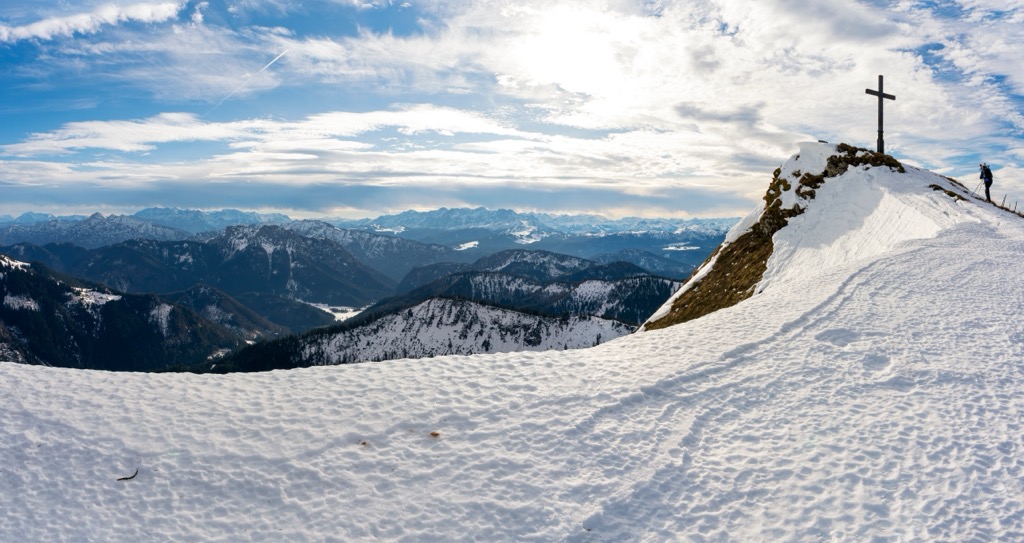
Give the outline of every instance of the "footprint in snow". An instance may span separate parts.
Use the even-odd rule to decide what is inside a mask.
[[[865,369],[869,371],[880,371],[885,369],[890,365],[891,361],[888,356],[881,354],[872,354],[874,353],[865,355],[862,361]]]

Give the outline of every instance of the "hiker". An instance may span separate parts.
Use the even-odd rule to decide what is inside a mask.
[[[993,182],[993,176],[991,171],[989,167],[986,163],[982,163],[978,166],[980,167],[980,177],[984,182],[985,187],[986,199],[989,202],[991,202],[990,193],[990,188]]]

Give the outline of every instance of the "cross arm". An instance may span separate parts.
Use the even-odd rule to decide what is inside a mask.
[[[881,93],[877,91],[870,89],[865,89],[866,94],[876,96],[887,99],[895,100],[896,98],[895,96],[887,93]]]

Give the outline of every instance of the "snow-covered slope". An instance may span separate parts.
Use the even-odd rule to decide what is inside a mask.
[[[962,184],[930,172],[905,167],[891,157],[843,144],[836,146],[818,143],[804,143],[797,154],[775,171],[764,204],[737,223],[727,235],[723,244],[644,326],[648,329],[679,323],[734,304],[779,283],[813,280],[815,274],[828,273],[889,252],[907,241],[931,237],[965,218],[949,209],[952,204],[965,201],[971,195]]]
[[[397,314],[388,315],[357,328],[334,333],[321,333],[302,339],[302,360],[321,365],[406,358],[425,358],[453,354],[484,352],[537,351],[576,349],[590,347],[632,332],[635,328],[616,321],[584,316],[576,316],[563,319],[532,315],[462,300],[431,299]]]
[[[677,326],[631,335],[588,350],[447,357],[241,375],[116,374],[0,364],[0,486],[0,541],[230,541],[1016,541],[1024,538],[1024,332],[1019,315],[1024,302],[1024,220],[972,198],[954,199],[961,189],[937,176],[908,168],[906,175],[858,167],[822,183],[802,213],[774,235],[775,248],[756,294],[737,304]],[[832,150],[811,145],[801,150],[801,162]]]

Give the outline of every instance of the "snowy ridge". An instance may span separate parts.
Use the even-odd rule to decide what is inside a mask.
[[[519,213],[506,209],[490,210],[483,208],[442,208],[437,210],[425,212],[409,211],[393,215],[379,217],[373,220],[351,221],[341,221],[340,224],[371,228],[380,232],[401,232],[409,228],[447,230],[478,228],[507,233],[522,243],[535,242],[555,234],[598,236],[627,233],[671,232],[679,233],[688,232],[709,235],[719,235],[731,227],[736,219],[654,219],[630,217],[615,220],[596,215],[556,215],[541,213]]]
[[[13,259],[5,255],[0,254],[0,268],[13,269],[25,270],[30,268],[30,264]]]
[[[615,320],[635,326],[644,322],[663,301],[679,288],[680,282],[643,274],[634,274],[635,269],[630,266],[611,270],[593,263],[581,272],[575,273],[575,259],[570,258],[572,266],[553,265],[551,255],[533,255],[540,257],[525,265],[526,260],[520,259],[508,266],[505,257],[497,260],[492,267],[506,271],[462,271],[450,274],[401,296],[392,298],[368,309],[367,315],[396,313],[431,298],[451,298],[469,300],[510,309],[559,317],[564,315],[589,316]],[[477,270],[485,270],[492,266],[482,261],[472,267]]]
[[[473,269],[480,271],[503,272],[514,274],[522,270],[530,270],[531,275],[539,274],[545,277],[556,279],[584,270],[592,266],[593,262],[586,259],[543,251],[513,250],[502,251],[481,259],[474,264]]]
[[[232,540],[286,541],[1018,541],[1024,539],[1024,338],[1019,312],[1024,303],[1024,220],[979,201],[951,181],[917,169],[891,175],[880,168],[855,168],[822,184],[804,211],[774,235],[776,250],[756,294],[738,304],[670,328],[629,335],[590,349],[439,358],[227,376],[99,373],[0,363],[0,393],[6,400],[0,421],[1,541],[85,540],[126,541]]]
[[[91,309],[96,310],[107,303],[121,299],[120,295],[102,292],[90,289],[74,287],[72,290],[74,295],[70,297],[68,304],[80,304]]]
[[[907,168],[888,157],[842,144],[838,146],[819,143],[803,143],[799,152],[777,169],[766,199],[771,205],[761,205],[731,229],[721,247],[702,265],[688,282],[650,318],[644,329],[661,326],[676,310],[685,311],[686,301],[692,290],[700,288],[711,273],[719,273],[716,285],[727,283],[720,275],[733,275],[747,270],[716,268],[732,246],[762,230],[772,229],[767,268],[756,284],[751,284],[748,295],[755,295],[779,282],[808,279],[807,274],[828,273],[832,268],[883,255],[910,240],[928,238],[960,221],[973,219],[963,217],[958,207],[968,194],[965,187],[937,174],[914,168]],[[744,262],[742,267],[750,267],[752,263]],[[748,246],[740,252],[752,252]]]
[[[0,228],[0,246],[24,242],[42,245],[53,242],[68,242],[86,248],[95,248],[134,239],[148,239],[168,241],[185,239],[189,236],[187,232],[156,224],[129,216],[120,216],[116,215],[104,216],[98,212],[87,218],[73,221],[53,219],[48,221],[29,224],[12,224]]]
[[[206,357],[213,352],[238,346],[239,339],[217,326],[154,295],[139,295],[115,293],[102,287],[76,286],[76,280],[56,276],[43,266],[11,265],[11,260],[0,258],[0,317],[0,352],[5,360],[68,368],[93,368],[117,371],[147,371],[206,367]]]
[[[265,214],[228,209],[216,211],[206,211],[171,208],[148,208],[135,213],[132,217],[195,234],[202,232],[217,230],[236,225],[267,223],[282,223],[290,220],[287,216],[275,213]]]
[[[388,315],[358,328],[331,334],[303,343],[302,359],[315,361],[316,366],[404,358],[429,358],[442,355],[576,349],[593,346],[632,332],[633,328],[618,322],[596,318],[574,317],[563,319],[536,316],[465,301],[438,299],[430,299],[401,313]]]
[[[792,281],[794,273],[805,273],[809,270],[825,273],[832,268],[879,257],[910,241],[931,238],[960,222],[978,222],[977,218],[964,214],[960,201],[944,195],[940,192],[921,190],[936,184],[951,190],[961,190],[946,179],[933,173],[909,167],[904,174],[885,167],[853,170],[827,182],[818,192],[812,205],[808,204],[803,214],[790,219],[790,227],[784,228],[774,239],[775,249],[758,292],[779,282]],[[830,147],[819,144],[803,144],[799,155],[784,163],[782,175],[797,177],[796,171],[822,171]],[[783,192],[783,208],[798,204],[794,190]]]

